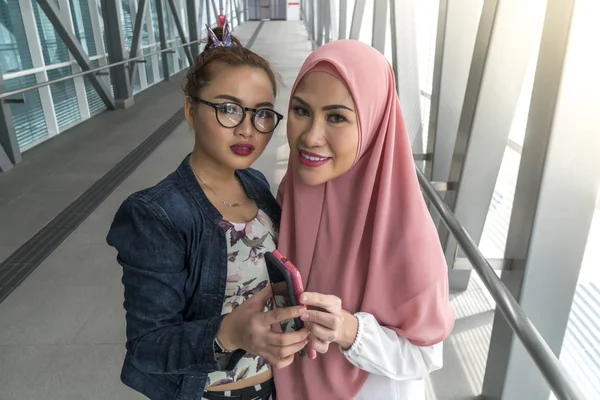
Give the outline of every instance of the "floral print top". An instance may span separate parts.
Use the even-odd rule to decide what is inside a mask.
[[[250,297],[264,288],[269,282],[264,253],[268,251],[273,251],[276,247],[278,233],[269,217],[259,209],[256,218],[246,223],[240,223],[225,221],[220,222],[221,227],[226,230],[228,253],[227,281],[225,299],[222,314],[230,313],[234,309]],[[216,386],[230,383],[249,378],[267,371],[270,367],[263,358],[250,354],[246,354],[232,371],[215,371],[208,375],[208,386]]]

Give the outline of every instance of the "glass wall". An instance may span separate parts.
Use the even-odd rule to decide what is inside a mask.
[[[20,7],[18,1],[8,0],[0,0],[0,66],[5,82],[5,91],[15,90],[35,84],[37,79],[34,74],[26,72],[32,70],[33,64]],[[18,142],[23,147],[27,147],[47,136],[45,120],[41,107],[40,97],[38,91],[30,91],[23,94],[25,103],[19,104],[10,104]]]
[[[81,70],[36,0],[0,0],[0,68],[7,90],[13,90],[69,76]],[[106,106],[87,78],[75,78],[24,93],[24,104],[10,103],[20,150],[25,151],[83,121],[106,110]],[[91,62],[92,68],[108,64],[101,0],[52,0],[58,9],[67,27],[74,35]],[[161,49],[155,1],[149,0],[147,4],[146,18],[142,26],[139,55],[148,54],[144,63],[136,63],[137,72],[133,82],[133,90],[135,95],[164,79],[162,56],[167,57],[171,74],[178,73],[190,65],[182,47],[170,53],[154,54]],[[137,10],[138,0],[116,0],[119,7],[120,20],[126,56],[130,53]],[[178,46],[183,43],[175,24],[171,8],[167,1],[163,1],[163,12],[168,47]],[[175,0],[175,4],[186,38],[189,37],[186,0]],[[214,12],[207,14],[206,6],[209,1],[196,0],[197,7],[202,7],[202,21],[198,21],[198,29],[203,31],[204,22],[215,24]],[[109,83],[109,76],[96,75]]]

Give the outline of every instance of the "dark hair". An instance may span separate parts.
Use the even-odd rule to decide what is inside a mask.
[[[268,61],[262,57],[242,45],[240,41],[231,34],[231,45],[228,47],[212,47],[213,42],[210,36],[205,40],[207,42],[202,52],[195,60],[194,64],[188,70],[187,75],[183,83],[183,89],[186,95],[190,95],[197,96],[201,90],[212,80],[213,64],[218,63],[222,63],[231,66],[246,66],[263,69],[269,78],[273,86],[273,93],[277,95],[277,79]],[[223,40],[223,28],[218,27],[213,29],[216,36],[219,40]]]

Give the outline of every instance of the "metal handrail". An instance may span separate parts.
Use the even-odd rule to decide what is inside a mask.
[[[419,183],[424,193],[436,209],[444,223],[454,236],[474,268],[493,297],[499,309],[512,330],[518,337],[528,352],[556,396],[562,400],[581,400],[585,399],[581,390],[570,377],[563,366],[512,295],[496,274],[487,260],[479,250],[476,244],[457,219],[449,208],[418,167],[416,167]]]
[[[136,57],[110,64],[73,74],[50,81],[40,83],[23,88],[12,91],[6,92],[0,94],[0,101],[7,98],[23,93],[67,80],[76,78],[124,64],[128,64],[137,60],[144,59],[147,57],[168,52],[172,52],[176,49],[201,43],[203,40],[198,40],[189,42],[157,51],[141,55]],[[160,45],[159,43],[155,45]]]

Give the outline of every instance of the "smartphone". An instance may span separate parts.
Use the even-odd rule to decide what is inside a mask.
[[[299,272],[295,266],[285,257],[279,251],[275,250],[272,252],[265,252],[265,259],[269,277],[273,290],[273,299],[276,308],[299,306],[301,304],[299,301],[300,295],[304,292],[302,280]],[[283,332],[288,332],[297,331],[305,327],[303,322],[299,317],[292,320],[282,321],[280,324]],[[307,356],[306,349],[301,349],[300,356]]]
[[[300,298],[301,294],[304,292],[304,288],[301,276],[299,270],[285,257],[277,250],[273,250],[272,254],[279,262],[289,273],[291,277],[291,281],[293,289],[293,295],[296,305],[301,305]]]

